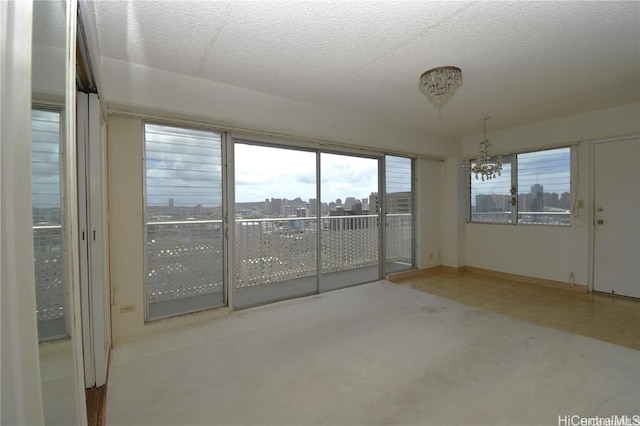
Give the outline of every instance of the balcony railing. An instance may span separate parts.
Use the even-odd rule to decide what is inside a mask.
[[[65,316],[65,303],[66,293],[64,277],[63,256],[63,238],[61,225],[37,225],[33,228],[34,244],[34,265],[36,292],[37,319],[39,328],[39,340],[48,340],[67,336]]]
[[[387,214],[386,219],[386,263],[393,263],[397,262],[411,265],[413,261],[413,218],[411,214]]]
[[[147,289],[149,302],[154,303],[222,291],[223,269],[223,232],[221,220],[147,222]],[[301,217],[295,218],[242,219],[235,221],[235,248],[236,252],[235,275],[237,288],[244,288],[317,275],[317,218]],[[342,271],[376,265],[378,261],[378,220],[376,215],[334,216],[321,218],[321,273]],[[387,215],[387,261],[411,263],[412,255],[412,220],[410,214]]]
[[[190,221],[147,222],[147,296],[150,304],[221,293],[223,288],[223,231],[222,220],[198,220]],[[317,218],[305,218],[236,219],[236,269],[236,287],[243,288],[317,275]],[[58,225],[39,225],[33,227],[34,239],[34,260],[37,301],[37,316],[42,340],[66,336],[65,307],[66,291],[64,281],[62,226]],[[378,219],[376,215],[330,216],[321,218],[321,273],[337,272],[378,265]],[[386,217],[387,233],[387,262],[412,263],[412,219],[410,214],[391,214]]]
[[[337,272],[377,265],[379,256],[379,238],[378,215],[359,215],[357,216],[331,216],[322,218],[321,259],[322,268],[321,273]]]
[[[518,224],[530,224],[553,225],[571,225],[571,213],[567,211],[565,212],[518,212]],[[494,223],[512,223],[512,216],[511,212],[473,212],[471,215],[471,222]]]
[[[155,303],[219,292],[223,290],[223,228],[222,220],[196,220],[192,221],[175,221],[147,222],[147,245],[146,249],[147,273],[147,295],[149,303]]]

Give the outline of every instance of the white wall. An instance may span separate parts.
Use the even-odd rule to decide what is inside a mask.
[[[463,167],[460,157],[451,157],[446,160],[443,166],[443,180],[444,186],[442,198],[442,207],[443,211],[441,224],[442,232],[442,255],[441,264],[446,266],[457,267],[465,266],[466,262],[465,246],[466,230],[466,214],[467,210],[466,205],[467,196],[465,191],[467,175]]]
[[[489,132],[487,136],[492,145],[492,153],[519,151],[551,145],[632,135],[637,134],[640,129],[640,104],[636,103],[623,106],[560,118],[523,126],[506,129],[495,132]],[[479,143],[482,139],[482,134],[480,133],[475,136],[464,138],[462,142],[462,153],[464,157],[477,155]]]
[[[458,155],[460,147],[458,139],[393,125],[362,115],[357,110],[349,114],[339,113],[330,109],[262,93],[103,57],[100,63],[101,85],[101,98],[113,107],[141,112],[154,112],[227,126],[291,135],[295,137],[313,138],[330,141],[409,153],[445,157]]]
[[[624,106],[551,120],[530,125],[507,129],[487,134],[495,152],[519,151],[560,144],[579,142],[577,157],[578,186],[573,182],[573,198],[584,200],[585,208],[580,209],[570,228],[560,228],[544,226],[527,226],[466,224],[466,265],[503,272],[558,281],[569,282],[569,273],[574,273],[576,283],[587,285],[589,277],[589,262],[590,224],[593,208],[590,198],[590,161],[591,141],[640,134],[640,104],[631,104]],[[463,152],[467,157],[476,154],[481,135],[463,139]]]
[[[421,269],[436,266],[440,264],[442,241],[441,228],[440,224],[442,219],[442,171],[444,162],[435,160],[417,159],[416,164],[416,262],[417,268]]]
[[[50,46],[46,46],[34,43],[33,48],[32,90],[35,98],[64,102],[65,88],[65,49]]]

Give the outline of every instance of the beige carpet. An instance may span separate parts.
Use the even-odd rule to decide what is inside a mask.
[[[120,425],[166,424],[171,425],[296,425],[317,424],[340,425],[391,424],[433,425],[477,425],[558,424],[558,416],[573,415],[589,417],[640,413],[640,352],[619,346],[512,319],[383,281],[235,313],[229,317],[199,326],[116,347],[112,354],[107,403],[107,424]]]

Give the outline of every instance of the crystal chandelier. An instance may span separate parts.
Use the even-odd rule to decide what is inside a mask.
[[[421,76],[419,86],[422,93],[433,103],[436,108],[441,109],[447,103],[454,93],[462,84],[462,74],[460,68],[451,66],[443,66],[426,71]]]
[[[482,179],[482,181],[489,180],[501,175],[501,171],[503,166],[501,156],[497,156],[496,161],[492,163],[489,153],[491,145],[486,137],[486,121],[491,117],[484,117],[484,128],[483,133],[484,135],[483,140],[480,144],[480,154],[476,159],[472,159],[463,165],[470,173],[475,174],[476,179]]]

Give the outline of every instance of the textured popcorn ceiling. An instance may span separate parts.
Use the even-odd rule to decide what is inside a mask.
[[[33,6],[33,43],[60,48],[65,48],[66,26],[66,9],[64,0],[48,0],[50,1],[36,0]]]
[[[400,125],[461,137],[481,132],[481,116],[492,115],[489,130],[508,127],[640,101],[640,2],[540,2],[300,1],[266,1],[253,2],[177,1],[100,1],[94,5],[100,55],[323,106],[346,113],[354,110]],[[444,110],[442,118],[417,88],[419,77],[426,69],[450,64],[462,68],[464,83]]]

